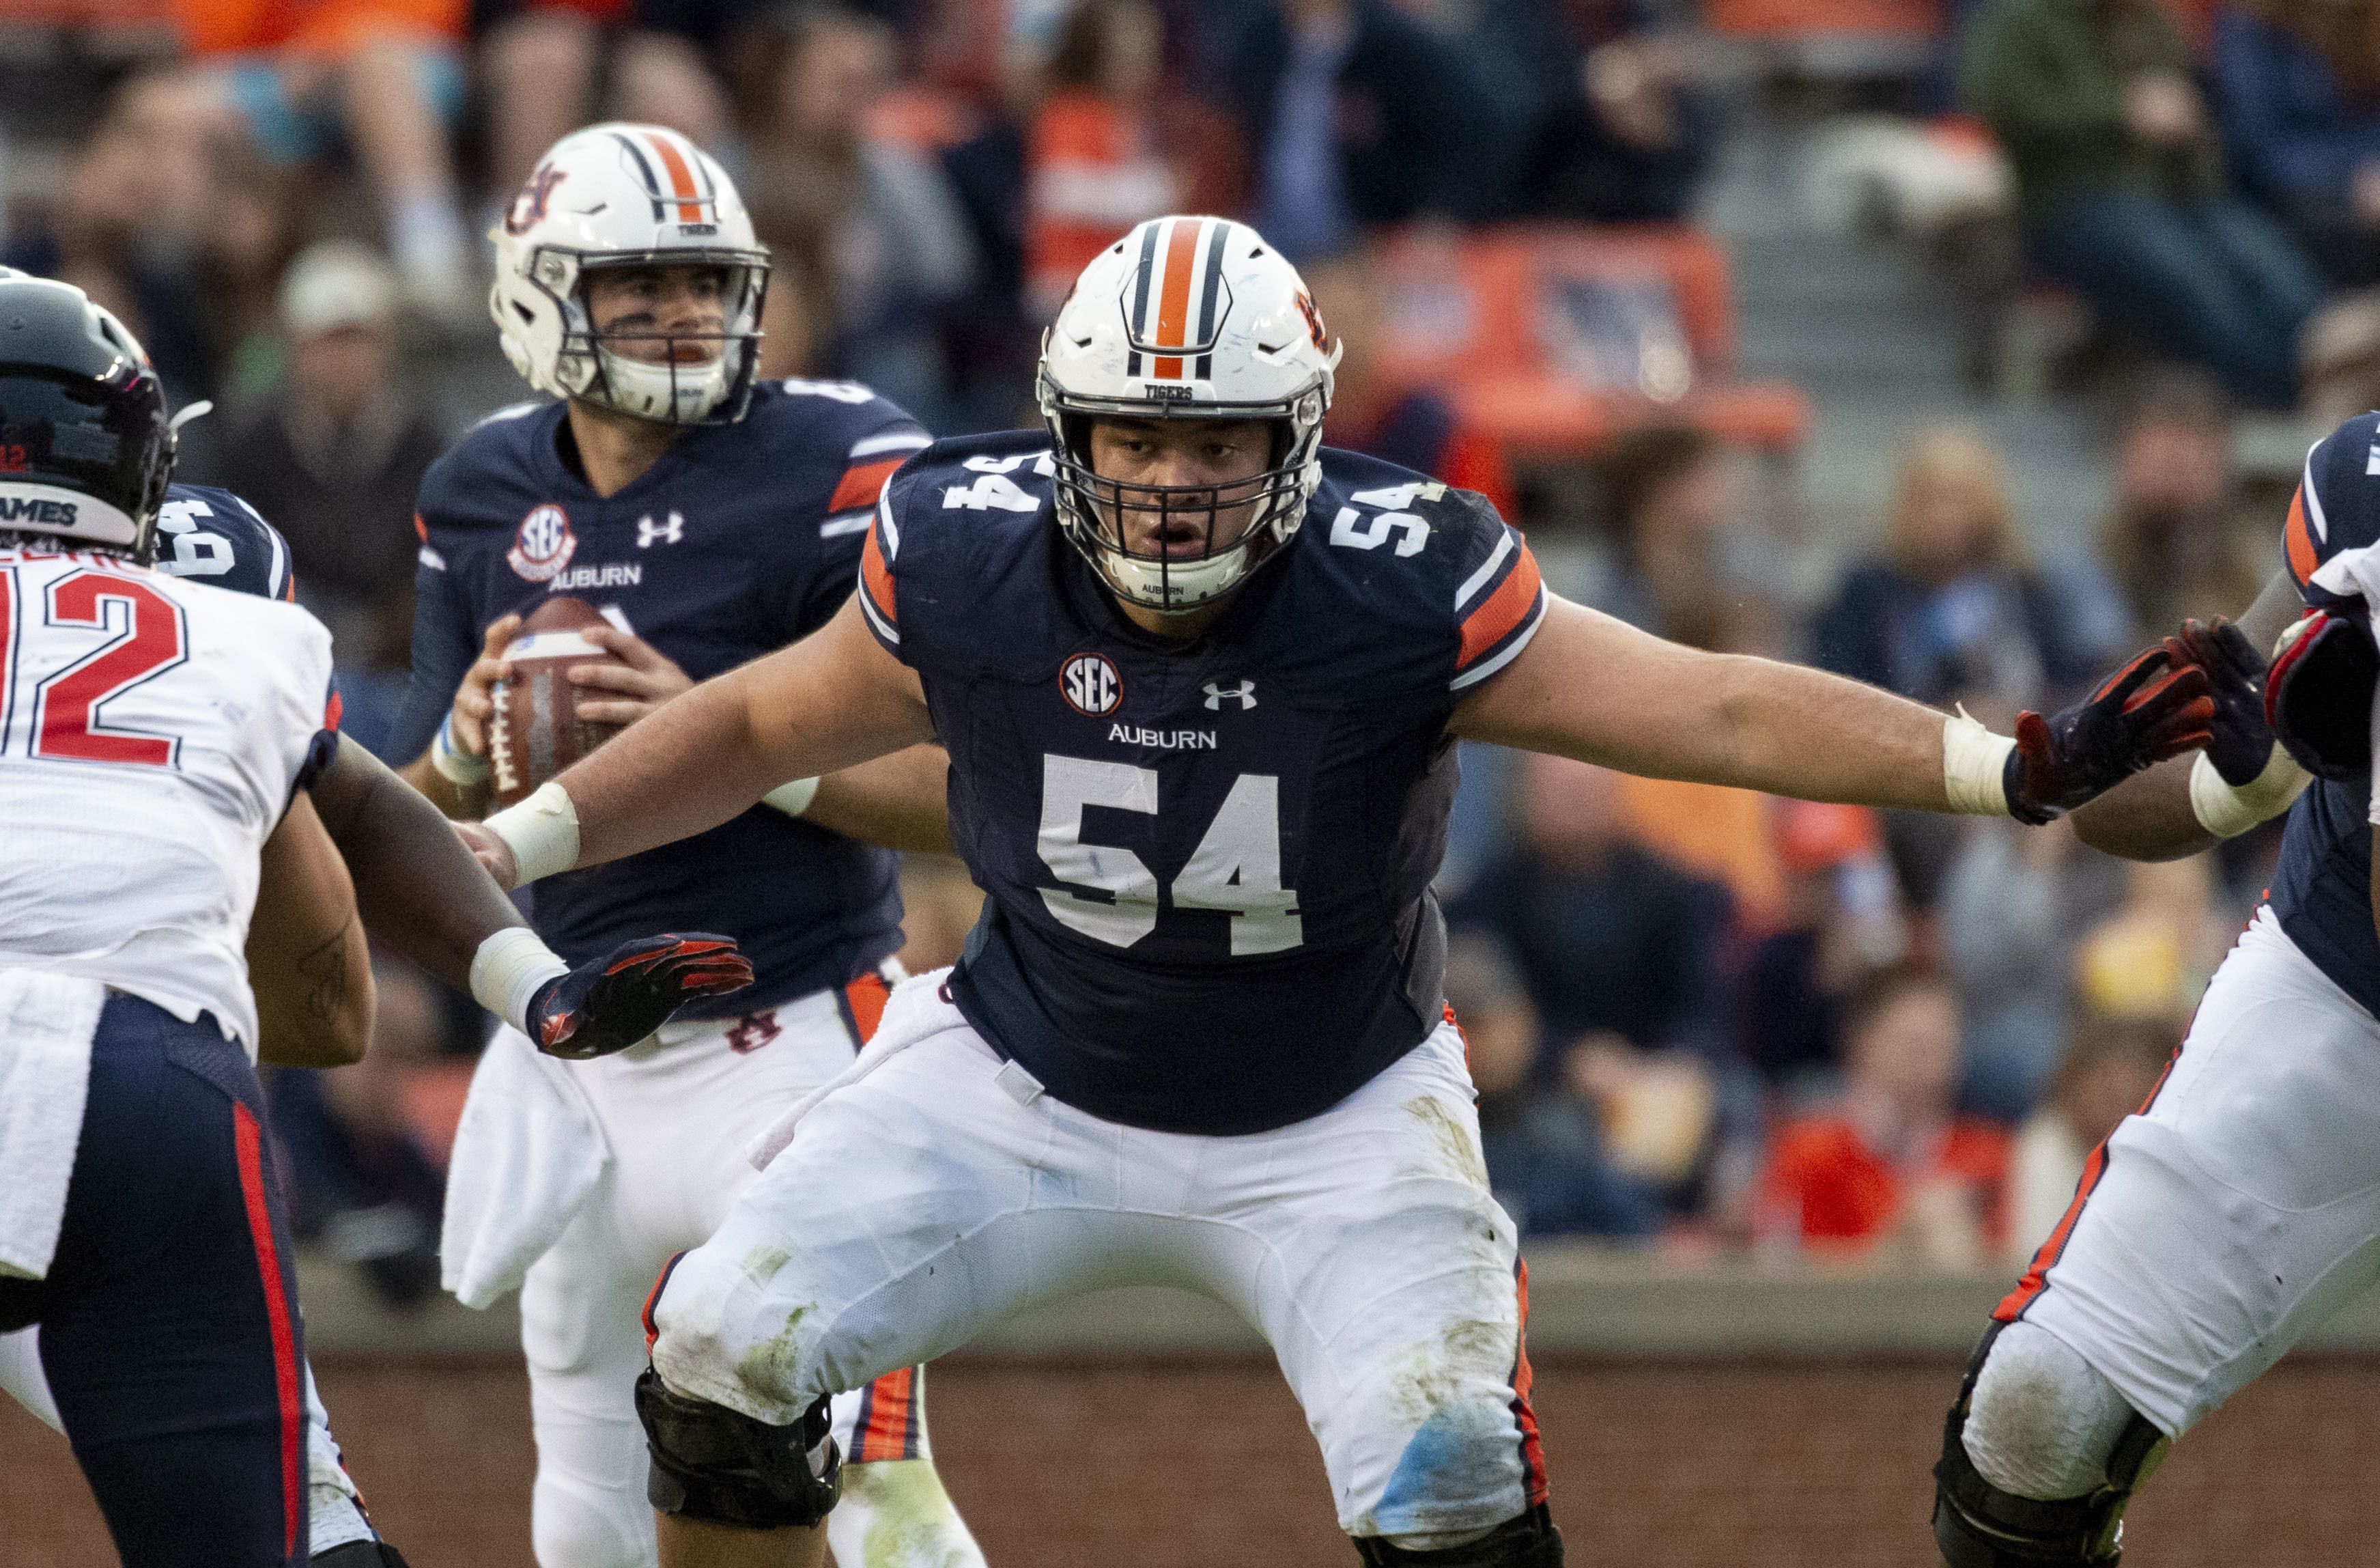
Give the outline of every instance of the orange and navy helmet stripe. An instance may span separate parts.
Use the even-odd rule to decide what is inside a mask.
[[[689,158],[672,133],[650,131],[638,132],[613,131],[613,138],[627,151],[644,179],[655,221],[664,221],[674,205],[678,223],[701,223],[708,218],[705,209],[717,200],[708,172],[698,152]]]
[[[1142,376],[1145,359],[1148,379],[1182,381],[1186,365],[1196,379],[1213,378],[1213,346],[1220,329],[1222,261],[1233,225],[1213,217],[1156,220],[1143,225],[1139,256],[1130,294],[1127,376]]]

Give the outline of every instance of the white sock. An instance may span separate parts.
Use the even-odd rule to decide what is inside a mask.
[[[2042,1501],[2076,1497],[2093,1491],[2106,1480],[2106,1460],[2135,1412],[2119,1392],[2076,1352],[2045,1330],[2022,1320],[2004,1329],[1995,1341],[1979,1377],[1962,1435],[1968,1456],[1987,1483],[2017,1496]]]

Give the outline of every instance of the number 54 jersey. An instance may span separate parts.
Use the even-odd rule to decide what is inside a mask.
[[[38,967],[96,978],[191,1019],[207,1010],[255,1051],[258,1029],[243,953],[259,882],[259,852],[310,772],[327,761],[337,722],[329,634],[300,607],[192,582],[103,554],[0,549],[0,967]]]
[[[936,444],[888,484],[861,558],[861,611],[880,642],[919,673],[936,730],[952,757],[951,832],[988,900],[950,989],[971,1026],[1062,1100],[1107,1120],[1160,1130],[1234,1135],[1281,1126],[1324,1111],[1418,1044],[1439,1021],[1445,928],[1428,886],[1440,860],[1457,768],[1445,723],[1458,700],[1515,657],[1541,623],[1546,599],[1526,544],[1482,499],[1365,456],[1326,449],[1321,484],[1298,533],[1245,582],[1205,635],[1186,647],[1149,637],[1124,617],[1055,523],[1045,441],[1017,432]]]

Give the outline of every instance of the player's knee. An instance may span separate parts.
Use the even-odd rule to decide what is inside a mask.
[[[1493,1527],[1471,1540],[1448,1546],[1426,1538],[1390,1536],[1355,1538],[1355,1545],[1361,1561],[1377,1568],[1560,1568],[1563,1562],[1561,1538],[1551,1523],[1548,1508],[1542,1502],[1520,1515]]]
[[[2050,1564],[2111,1568],[2120,1560],[2121,1515],[2131,1496],[2162,1457],[2168,1441],[2076,1353],[2042,1329],[2021,1323],[1992,1331],[1980,1347],[1946,1422],[1935,1513],[1937,1543],[1951,1568],[2032,1568]]]
[[[648,1368],[635,1386],[636,1407],[648,1437],[651,1461],[649,1498],[654,1508],[666,1514],[742,1528],[804,1527],[820,1524],[838,1501],[842,1486],[841,1458],[830,1431],[829,1400],[821,1395],[793,1426],[773,1426],[722,1405],[669,1391],[657,1373]]]

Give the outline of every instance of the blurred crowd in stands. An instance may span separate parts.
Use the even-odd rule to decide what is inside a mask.
[[[1915,183],[1983,162],[2022,288],[2070,296],[2136,363],[2111,443],[2116,502],[2095,536],[2032,543],[1995,444],[1964,426],[1911,432],[1880,530],[1820,594],[1800,592],[1774,516],[1806,411],[1727,403],[1725,278],[1710,290],[1690,218],[1731,110],[1711,17],[1652,0],[8,0],[8,11],[170,24],[173,53],[90,63],[100,93],[52,95],[63,120],[0,113],[11,198],[0,261],[80,284],[141,335],[177,399],[225,405],[185,432],[185,479],[237,488],[290,537],[301,596],[336,632],[353,733],[375,742],[407,679],[415,480],[469,419],[519,395],[492,352],[481,236],[549,141],[597,116],[671,124],[723,159],[772,251],[765,373],[865,379],[942,433],[1027,422],[1036,338],[1084,261],[1137,219],[1180,209],[1242,215],[1305,266],[1326,320],[1350,345],[1326,436],[1485,492],[1526,528],[1554,590],[1685,643],[1800,658],[1997,723],[2063,700],[2181,616],[2243,610],[2277,558],[2277,513],[2233,471],[2240,410],[2369,407],[2379,364],[2380,183],[2380,0],[1875,0],[1939,63],[1911,128]],[[2091,1147],[2146,1094],[2274,852],[2270,830],[2173,866],[2121,866],[2050,830],[1796,804],[1469,748],[1442,893],[1452,930],[1447,991],[1469,1034],[1492,1183],[1525,1231],[2001,1269],[2054,1226]],[[468,1009],[391,968],[372,1060],[334,1075],[283,1074],[277,1092],[306,1222],[404,1300],[431,1290],[440,1166],[480,1027]],[[1491,397],[1496,346],[1449,349],[1487,306],[1449,302],[1432,267],[1493,235],[1611,237],[1628,264],[1546,277],[1542,382]],[[908,878],[913,968],[954,956],[977,897],[960,869],[920,862]],[[1559,428],[1542,420],[1554,385],[1601,398]],[[1644,271],[1645,237],[1676,236],[1679,272]]]

